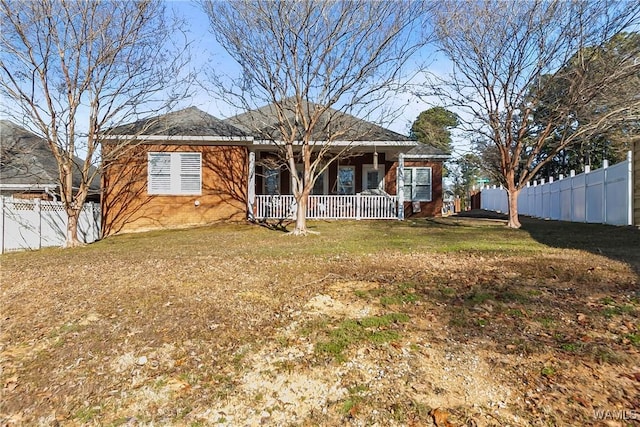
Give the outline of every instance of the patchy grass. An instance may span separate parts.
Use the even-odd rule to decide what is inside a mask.
[[[507,230],[500,221],[453,217],[447,219],[374,222],[313,222],[310,226],[321,234],[299,239],[251,225],[230,225],[117,236],[82,248],[5,254],[0,256],[2,324],[0,331],[0,424],[5,425],[128,425],[134,423],[167,425],[430,425],[429,410],[443,406],[458,425],[472,419],[483,425],[599,425],[592,408],[637,408],[640,382],[636,380],[640,347],[640,295],[638,291],[640,232],[635,229],[523,219],[523,229]],[[310,310],[307,302],[321,294],[328,305],[324,313]]]
[[[327,339],[320,339],[316,344],[315,348],[317,353],[328,356],[338,361],[342,362],[346,360],[343,352],[350,346],[363,342],[369,342],[375,344],[380,344],[400,339],[400,333],[391,328],[395,326],[409,321],[409,316],[403,313],[390,313],[382,316],[377,316],[367,317],[357,320],[350,319],[342,321],[335,329],[319,331],[320,334],[327,335]]]

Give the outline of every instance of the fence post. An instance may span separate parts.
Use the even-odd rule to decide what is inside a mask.
[[[633,209],[634,195],[633,168],[633,155],[631,149],[627,153],[627,159],[626,157],[627,165],[627,172],[628,210],[628,216],[627,225],[633,225]],[[639,151],[636,155],[640,155]],[[635,181],[638,181],[637,177]]]
[[[0,196],[0,254],[4,253],[4,219],[5,215],[4,208],[4,196]]]
[[[38,248],[36,249],[41,249],[42,247],[42,218],[41,199],[37,198],[39,199],[35,199],[35,211],[37,215],[37,222],[38,220],[37,226],[38,244]]]
[[[360,193],[356,193],[356,220],[360,220],[361,218],[361,195]]]
[[[570,221],[574,223],[574,214],[575,210],[574,207],[574,201],[573,196],[574,194],[575,170],[571,169],[569,174],[570,186]]]
[[[602,167],[603,169],[603,180],[601,193],[602,207],[602,213],[601,211],[602,219],[602,223],[606,225],[608,220],[607,217],[608,212],[607,209],[607,203],[606,194],[607,190],[608,160],[604,159]]]
[[[89,224],[88,230],[86,235],[85,236],[85,242],[83,243],[90,243],[89,240],[95,240],[95,232],[94,209],[94,203],[92,202],[88,202],[88,212],[86,213],[87,217],[87,221]]]

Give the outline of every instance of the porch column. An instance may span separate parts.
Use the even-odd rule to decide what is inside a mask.
[[[248,219],[251,221],[255,220],[254,214],[255,198],[255,152],[250,150],[249,155],[248,180],[247,203],[247,207]]]
[[[397,175],[397,201],[398,205],[397,214],[399,220],[404,220],[404,186],[405,182],[404,173],[404,154],[400,153],[398,158]]]

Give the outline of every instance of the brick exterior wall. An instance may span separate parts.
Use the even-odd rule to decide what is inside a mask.
[[[248,171],[247,147],[218,145],[187,145],[141,144],[131,149],[128,155],[107,166],[103,175],[103,185],[104,193],[102,201],[103,225],[104,236],[118,233],[211,224],[222,221],[238,221],[246,219],[246,202]],[[175,196],[149,195],[147,191],[147,152],[202,152],[202,195]]]
[[[437,217],[442,215],[443,199],[442,176],[442,162],[438,161],[424,161],[404,160],[405,167],[432,167],[432,202],[420,202],[420,212],[414,212],[412,202],[404,202],[405,218]],[[385,179],[386,179],[387,192],[391,194],[396,194],[397,163],[393,163],[387,171]]]

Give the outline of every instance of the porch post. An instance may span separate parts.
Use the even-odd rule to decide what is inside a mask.
[[[404,186],[405,182],[404,175],[404,154],[400,153],[398,158],[397,175],[397,198],[398,208],[397,210],[398,220],[404,220]]]
[[[254,214],[255,198],[255,152],[250,150],[249,155],[248,182],[247,201],[247,209],[248,219],[251,221],[255,220]]]

